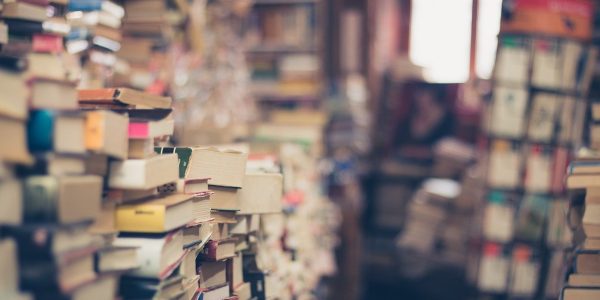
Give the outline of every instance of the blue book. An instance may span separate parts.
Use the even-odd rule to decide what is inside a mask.
[[[53,143],[54,139],[53,137],[56,115],[54,112],[47,110],[36,110],[31,112],[27,126],[28,149],[33,152],[50,151],[53,149]]]
[[[31,152],[54,152],[64,154],[86,154],[85,141],[85,118],[79,111],[66,112],[64,111],[60,112],[49,110],[35,110],[30,113],[30,117],[27,124],[27,131],[28,147]]]
[[[97,11],[101,10],[103,0],[71,0],[68,4],[68,10],[71,11]]]

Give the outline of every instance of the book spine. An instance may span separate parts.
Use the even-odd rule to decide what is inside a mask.
[[[58,204],[59,198],[58,179],[51,176],[33,176],[26,179],[24,185],[24,220],[37,223],[42,222],[48,222],[52,223],[58,221]]]
[[[53,136],[55,116],[51,111],[43,110],[36,111],[32,111],[27,125],[27,130],[28,146],[31,151],[51,151],[53,148]]]
[[[97,150],[102,148],[104,139],[104,133],[105,115],[101,112],[97,111],[87,112],[85,127],[85,145],[88,150]]]
[[[67,7],[69,11],[97,11],[101,10],[102,6],[102,0],[72,0],[68,2],[68,6]]]
[[[33,34],[40,33],[44,32],[42,23],[33,21],[21,20],[10,19],[3,21],[8,25],[9,35],[14,36],[30,36]]]
[[[142,139],[149,138],[149,130],[150,132],[149,123],[142,122],[144,123],[138,123],[130,122],[129,124],[128,131],[128,135],[130,139]]]
[[[63,48],[63,41],[62,37],[54,35],[44,34],[34,34],[32,41],[32,51],[40,53],[62,53],[64,49]]]

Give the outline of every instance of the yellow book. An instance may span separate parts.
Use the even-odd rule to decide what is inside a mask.
[[[182,194],[171,194],[162,197],[153,199],[139,204],[125,205],[117,207],[116,212],[116,227],[118,231],[125,232],[148,233],[160,233],[170,231],[180,227],[194,220],[194,212],[192,200],[195,196]]]
[[[92,111],[87,113],[85,129],[85,145],[87,150],[121,159],[126,159],[128,155],[128,117],[109,111]]]

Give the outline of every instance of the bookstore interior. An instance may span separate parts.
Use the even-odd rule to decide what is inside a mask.
[[[357,300],[361,299],[454,300],[600,300],[600,0],[0,0],[0,300],[56,299],[61,300],[170,299],[187,300]]]

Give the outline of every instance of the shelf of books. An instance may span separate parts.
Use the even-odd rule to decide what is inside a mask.
[[[315,106],[321,97],[323,88],[321,64],[321,37],[323,1],[270,1],[256,1],[246,22],[244,40],[251,75],[250,89],[255,98],[264,106],[279,105],[292,105]]]
[[[228,1],[128,0],[120,4],[106,0],[36,1],[4,1],[0,21],[0,264],[0,299],[304,299],[313,296],[321,278],[336,271],[332,249],[336,245],[335,232],[339,218],[337,210],[322,192],[317,162],[321,123],[312,124],[311,130],[300,131],[295,140],[286,140],[267,124],[239,133],[258,137],[246,139],[251,143],[213,146],[234,139],[217,132],[232,131],[250,118],[238,112],[249,103],[240,74],[244,74],[243,53],[231,35],[218,35],[229,31],[243,9]],[[225,123],[213,115],[235,120],[239,123]],[[220,62],[218,54],[229,53],[229,60]]]
[[[565,172],[575,152],[582,144],[589,86],[595,69],[596,48],[588,42],[587,33],[567,32],[557,27],[538,28],[524,21],[533,19],[531,15],[521,19],[525,7],[517,6],[513,14],[503,19],[492,83],[491,96],[487,99],[483,135],[480,145],[482,152],[482,176],[486,190],[478,209],[481,213],[476,232],[472,232],[469,279],[482,295],[500,299],[556,299],[559,295],[565,263],[564,258],[571,245],[571,234],[565,217],[569,207],[568,180],[565,186]],[[591,24],[582,25],[577,30],[589,29]],[[573,18],[573,11],[568,10],[566,18]],[[552,17],[559,13],[544,10]],[[531,10],[530,14],[537,14],[539,10]],[[577,5],[588,5],[585,0]],[[589,299],[577,297],[569,299]]]

